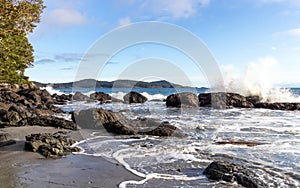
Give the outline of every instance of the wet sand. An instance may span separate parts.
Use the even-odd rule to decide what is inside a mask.
[[[25,187],[35,188],[46,187],[54,188],[61,187],[117,187],[120,182],[127,180],[139,180],[140,178],[127,171],[121,166],[119,164],[110,162],[103,158],[78,154],[72,154],[60,159],[47,159],[37,153],[24,151],[25,136],[33,133],[50,132],[52,133],[62,129],[57,129],[49,127],[33,127],[3,128],[0,132],[6,132],[10,134],[12,138],[16,140],[16,144],[8,146],[0,147],[0,188]],[[77,131],[73,131],[69,133],[72,139],[81,140],[84,133]]]

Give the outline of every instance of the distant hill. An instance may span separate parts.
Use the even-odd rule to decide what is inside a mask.
[[[163,80],[159,81],[147,82],[130,80],[126,80],[106,81],[99,81],[92,79],[86,79],[74,82],[62,83],[44,83],[34,82],[34,84],[40,87],[44,87],[48,85],[50,85],[54,88],[71,88],[75,87],[80,88],[114,88],[164,88],[189,88],[188,86],[184,86],[177,84],[171,83],[167,81]]]

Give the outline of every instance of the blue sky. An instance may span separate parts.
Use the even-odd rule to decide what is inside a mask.
[[[62,82],[73,81],[82,58],[101,36],[120,26],[147,21],[158,21],[175,24],[188,30],[201,39],[206,45],[214,56],[222,72],[226,82],[237,80],[249,81],[249,75],[256,78],[259,83],[263,78],[275,84],[284,84],[300,86],[300,0],[101,0],[45,0],[46,8],[43,13],[41,22],[29,38],[35,49],[35,61],[34,66],[25,72],[33,80],[43,82]],[[154,44],[140,44],[121,51],[112,58],[98,78],[102,80],[114,80],[119,78],[134,79],[128,75],[122,77],[122,72],[130,65],[148,57],[154,57],[166,59],[181,69],[189,78],[192,84],[196,86],[207,86],[208,84],[203,73],[196,70],[192,62],[186,57],[175,50],[165,46]],[[177,83],[187,84],[177,76],[164,78]],[[148,78],[149,79],[158,79],[158,77]]]

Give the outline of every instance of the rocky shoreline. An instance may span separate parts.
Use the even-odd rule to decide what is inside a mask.
[[[72,101],[76,101],[99,102],[99,104],[115,102],[120,102],[129,104],[134,103],[143,103],[148,100],[146,97],[136,92],[130,92],[123,97],[124,101],[118,100],[103,92],[98,92],[92,93],[89,97],[79,92],[74,93],[76,94],[51,95],[45,90],[39,88],[32,84],[24,85],[20,85],[0,84],[0,128],[10,127],[21,127],[32,126],[53,127],[59,129],[66,129],[74,131],[80,129],[104,129],[109,133],[115,135],[131,135],[133,136],[144,135],[164,137],[169,136],[184,136],[176,126],[172,125],[168,122],[163,122],[153,119],[138,119],[132,120],[125,117],[122,113],[118,113],[108,110],[91,108],[91,109],[76,111],[70,113],[71,119],[65,119],[66,112],[60,109],[55,105],[63,105]],[[222,109],[233,108],[262,108],[274,110],[300,110],[300,103],[269,103],[261,102],[260,98],[256,96],[250,96],[246,97],[235,93],[203,93],[198,95],[191,93],[181,93],[169,95],[166,99],[166,107],[187,108],[206,107]],[[76,140],[69,138],[67,132],[57,130],[56,132],[50,133],[37,133],[27,135],[24,149],[30,151],[37,152],[48,158],[59,158],[73,152],[79,152],[80,148],[74,147]],[[236,182],[246,187],[263,187],[264,185],[260,182],[256,181],[252,172],[247,171],[245,167],[237,166],[224,162],[217,161],[210,164],[204,173],[209,179],[220,181]],[[10,135],[6,133],[2,133],[0,129],[0,147],[15,144],[14,138],[8,139]],[[247,146],[255,146],[262,143],[241,143],[236,144],[243,144]],[[252,174],[250,178],[249,174]]]

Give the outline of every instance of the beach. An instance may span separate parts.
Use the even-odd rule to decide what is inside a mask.
[[[70,155],[57,159],[47,159],[43,156],[37,153],[24,151],[25,136],[34,133],[52,133],[63,130],[50,127],[30,126],[24,127],[13,127],[0,129],[1,132],[5,132],[9,134],[11,138],[15,139],[17,143],[13,145],[1,147],[0,150],[0,187],[6,188],[15,187],[97,187],[117,187],[120,182],[127,180],[139,180],[138,177],[125,170],[122,166],[117,163],[113,163],[101,157],[97,157],[81,155]],[[73,139],[80,140],[82,134],[78,131],[71,131],[69,135]]]

